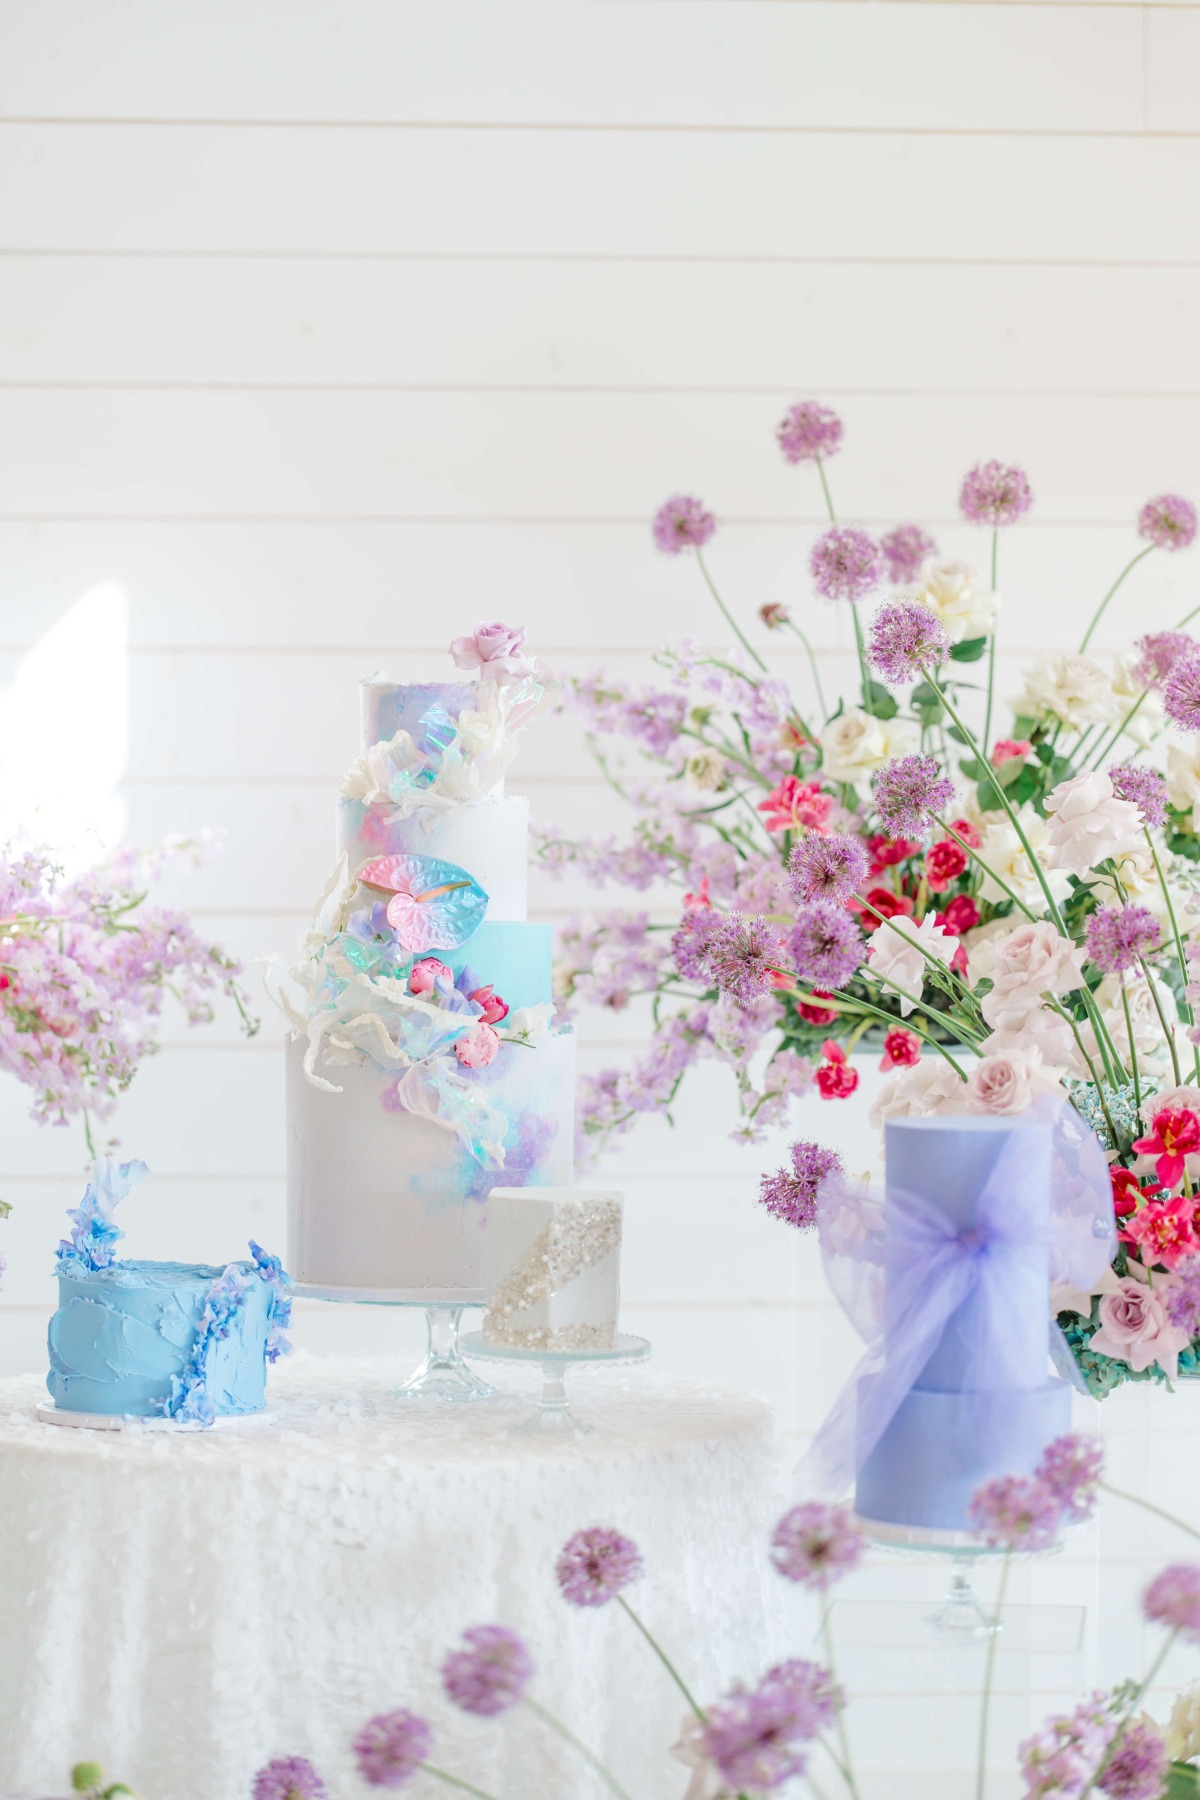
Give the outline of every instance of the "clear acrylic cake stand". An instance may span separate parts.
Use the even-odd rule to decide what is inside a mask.
[[[460,1345],[461,1314],[469,1307],[483,1308],[484,1301],[443,1303],[398,1298],[386,1294],[297,1283],[295,1297],[346,1303],[415,1308],[425,1312],[428,1345],[424,1359],[412,1375],[394,1390],[395,1398],[455,1404],[494,1399],[497,1390],[475,1374],[463,1360]]]
[[[550,1435],[587,1434],[594,1428],[571,1412],[565,1388],[565,1374],[572,1365],[597,1365],[646,1360],[651,1350],[649,1340],[619,1333],[613,1348],[592,1350],[557,1350],[502,1346],[488,1342],[481,1332],[472,1332],[463,1338],[461,1347],[467,1356],[506,1362],[531,1364],[540,1368],[542,1375],[541,1393],[529,1417],[514,1429]]]
[[[987,1637],[1004,1630],[999,1615],[985,1604],[975,1587],[974,1574],[981,1560],[1001,1558],[1007,1553],[972,1532],[899,1525],[857,1515],[867,1539],[878,1547],[901,1554],[937,1557],[950,1563],[949,1588],[940,1605],[926,1620],[936,1632],[961,1639]],[[1013,1562],[1029,1560],[1032,1555],[1046,1555],[1060,1548],[1056,1543],[1039,1552],[1012,1555]]]

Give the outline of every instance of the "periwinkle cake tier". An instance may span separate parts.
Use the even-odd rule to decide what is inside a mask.
[[[912,1386],[859,1470],[855,1505],[863,1517],[893,1525],[952,1531],[970,1531],[969,1500],[981,1483],[997,1475],[1032,1472],[1049,1440],[1071,1429],[1071,1388],[1049,1377],[1049,1235],[1035,1231],[1022,1240],[1019,1255],[1005,1250],[1003,1321],[993,1317],[984,1284],[976,1284],[951,1317]],[[1022,1203],[1045,1221],[1050,1215],[1051,1125],[980,1118],[968,1120],[896,1119],[886,1125],[887,1193],[916,1195],[944,1220],[949,1234],[969,1237],[982,1225],[980,1203],[993,1169],[1010,1148],[1013,1131],[1026,1133]],[[889,1201],[885,1219],[885,1267],[897,1266],[889,1235],[906,1229],[902,1210]],[[885,1338],[894,1345],[901,1321],[889,1314],[885,1301]]]
[[[181,1385],[196,1346],[210,1291],[225,1272],[219,1267],[130,1260],[98,1270],[63,1271],[59,1276],[59,1307],[50,1321],[48,1390],[56,1405],[64,1410],[103,1415],[150,1417],[167,1413],[176,1383]],[[215,1416],[243,1415],[261,1411],[265,1402],[266,1349],[271,1294],[250,1263],[232,1265],[246,1280],[245,1290],[224,1335],[210,1339],[203,1361],[202,1380]]]
[[[622,1195],[609,1191],[557,1188],[528,1191],[510,1187],[493,1188],[487,1206],[487,1308],[483,1328],[485,1340],[500,1348],[594,1351],[614,1348],[618,1334]]]

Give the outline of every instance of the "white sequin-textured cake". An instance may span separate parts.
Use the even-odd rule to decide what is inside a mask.
[[[293,1027],[287,1059],[289,1264],[297,1282],[350,1298],[470,1303],[484,1298],[485,1202],[493,1184],[559,1186],[573,1179],[574,1034],[555,1025],[551,993],[551,931],[526,919],[528,801],[504,795],[504,775],[522,731],[553,689],[522,651],[523,632],[490,624],[452,646],[455,661],[473,678],[438,684],[397,684],[379,675],[363,684],[363,753],[344,779],[337,823],[338,861],[289,989],[279,991]]]
[[[566,1187],[531,1191],[496,1187],[489,1198],[487,1242],[487,1309],[482,1330],[489,1345],[518,1349],[601,1350],[615,1348],[619,1313],[619,1282],[623,1203],[620,1193]]]

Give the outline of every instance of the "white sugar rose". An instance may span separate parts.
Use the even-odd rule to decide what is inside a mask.
[[[1038,663],[1026,673],[1024,690],[1016,703],[1017,714],[1037,719],[1054,718],[1075,729],[1099,722],[1114,721],[1119,715],[1108,671],[1095,659],[1076,653],[1056,653]]]
[[[998,595],[977,587],[970,567],[962,561],[934,558],[924,564],[910,595],[939,618],[951,642],[955,643],[989,634],[994,626]]]
[[[1125,854],[1142,842],[1142,824],[1136,804],[1116,797],[1111,779],[1106,772],[1094,769],[1060,782],[1047,796],[1045,804],[1050,817],[1049,866],[1083,876],[1106,858]]]
[[[355,761],[342,779],[341,792],[346,796],[368,804],[389,794],[389,786],[393,773],[411,766],[420,759],[414,742],[408,732],[400,730],[390,740],[377,743]]]
[[[1083,977],[1079,954],[1074,945],[1046,921],[1025,922],[996,943],[992,961],[992,990],[982,1001],[983,1018],[995,1029],[1019,1030],[1031,1012],[1040,1009],[1042,994],[1061,995],[1080,987]]]
[[[823,727],[819,740],[823,755],[821,775],[832,780],[859,786],[892,757],[905,754],[915,746],[915,729],[910,723],[898,720],[882,721],[867,714],[858,708],[851,708]]]
[[[980,858],[1002,880],[995,880],[990,872],[983,875],[981,897],[993,903],[1001,903],[1014,895],[1033,911],[1042,913],[1046,908],[1045,896],[1035,869],[1017,832],[1005,817],[999,820],[992,814],[993,823],[983,828]],[[1046,876],[1047,883],[1057,902],[1070,891],[1070,882],[1066,872],[1048,868],[1049,830],[1047,822],[1026,806],[1018,814],[1022,830]]]
[[[901,916],[880,924],[868,940],[868,961],[871,972],[882,982],[901,992],[900,1007],[904,1017],[912,1012],[923,987],[927,956],[931,955],[947,966],[956,952],[958,940],[936,923],[933,913],[924,916],[919,923]]]
[[[1000,1116],[1009,1116],[1022,1113],[1040,1096],[1058,1090],[1057,1071],[1045,1068],[1037,1049],[1018,1050],[992,1049],[990,1038],[982,1047],[982,1054],[968,1081],[970,1111]]]
[[[1168,745],[1166,775],[1168,799],[1173,806],[1183,809],[1195,807],[1200,801],[1200,734],[1193,734],[1182,744],[1173,741]]]
[[[967,1084],[939,1054],[924,1055],[917,1064],[896,1071],[885,1080],[869,1112],[869,1125],[879,1130],[891,1118],[958,1115],[967,1109]]]

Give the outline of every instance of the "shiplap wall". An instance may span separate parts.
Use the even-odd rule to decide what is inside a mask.
[[[418,678],[441,672],[447,638],[482,615],[523,619],[537,648],[564,669],[640,670],[654,645],[686,631],[723,641],[693,568],[652,552],[647,519],[668,491],[698,491],[722,520],[711,564],[743,618],[767,598],[801,609],[836,689],[847,651],[846,619],[806,598],[805,559],[821,520],[816,483],[781,462],[771,431],[785,403],[815,393],[844,413],[847,442],[831,473],[842,511],[877,528],[916,515],[956,554],[983,548],[953,517],[958,477],[992,453],[1030,467],[1038,510],[1003,546],[1006,692],[1028,656],[1072,638],[1129,548],[1136,506],[1164,486],[1197,493],[1200,293],[1200,6],[879,4],[809,0],[604,0],[600,3],[229,0],[0,0],[0,681],[15,691],[54,626],[70,654],[72,609],[100,583],[116,584],[127,608],[127,741],[118,793],[134,839],[219,826],[225,853],[169,891],[242,954],[291,947],[329,863],[334,782],[356,744],[356,678],[381,664]],[[811,1254],[752,1208],[761,1154],[726,1142],[722,1077],[706,1071],[674,1132],[651,1120],[613,1162],[630,1196],[626,1321],[653,1337],[660,1362],[764,1388],[797,1438],[813,1427],[848,1348]],[[176,1025],[122,1107],[117,1128],[157,1178],[127,1206],[143,1252],[223,1257],[254,1233],[282,1239],[282,1078],[275,1030],[246,1046],[225,1021],[199,1034]],[[0,1314],[0,1367],[40,1364],[51,1246],[83,1161],[76,1134],[35,1130],[12,1083],[0,1089],[0,1191],[18,1206],[3,1240],[12,1265]],[[513,785],[566,827],[619,824],[572,726],[557,721],[534,737]],[[1113,607],[1107,642],[1195,604],[1200,564],[1156,557]],[[307,1309],[300,1341],[412,1351],[411,1323],[377,1312]],[[76,737],[81,761],[109,727],[104,686],[60,718],[48,674],[44,730]],[[862,1152],[862,1113],[810,1103],[807,1127]],[[638,1016],[584,1021],[584,1062],[637,1039]],[[561,919],[584,895],[534,878],[535,916]],[[800,659],[772,641],[777,667],[804,683]]]

